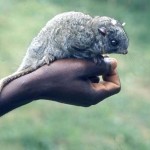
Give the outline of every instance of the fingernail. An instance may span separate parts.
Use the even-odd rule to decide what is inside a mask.
[[[112,69],[114,70],[117,66],[117,60],[114,58],[104,58],[105,63],[109,63],[110,64]]]

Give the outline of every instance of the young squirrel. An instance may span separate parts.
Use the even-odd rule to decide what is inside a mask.
[[[4,86],[13,80],[19,77],[29,73],[46,64],[48,65],[55,60],[66,58],[76,58],[92,60],[97,64],[103,58],[102,54],[116,53],[123,54],[127,54],[127,50],[129,43],[128,38],[123,28],[124,24],[119,23],[118,21],[112,18],[104,16],[97,16],[93,18],[91,16],[84,14],[80,12],[67,12],[57,15],[49,21],[46,25],[32,41],[20,66],[16,72],[11,75],[0,80],[0,92]]]

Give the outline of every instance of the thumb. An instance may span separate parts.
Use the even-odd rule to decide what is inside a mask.
[[[114,58],[104,58],[104,62],[109,65],[109,69],[107,73],[105,74],[111,74],[117,67],[117,60]]]
[[[103,75],[103,79],[104,81],[113,83],[118,86],[120,87],[120,81],[117,71],[116,67],[117,69],[117,60],[114,58],[109,58],[108,60],[108,58],[104,60],[110,65],[110,69],[108,73],[107,71],[107,73]]]

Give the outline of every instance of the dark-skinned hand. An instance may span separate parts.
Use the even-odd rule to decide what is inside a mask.
[[[119,77],[116,70],[117,66],[117,61],[112,58],[106,58],[104,62],[103,60],[100,65],[94,63],[90,61],[81,60],[73,59],[68,59],[58,60],[52,63],[48,66],[46,65],[27,75],[21,77],[9,83],[2,91],[0,95],[0,115],[3,115],[12,110],[21,106],[29,103],[35,100],[43,99],[55,101],[68,104],[87,107],[98,103],[106,98],[115,94],[119,92],[121,87]],[[100,82],[98,76],[102,76],[103,80]]]

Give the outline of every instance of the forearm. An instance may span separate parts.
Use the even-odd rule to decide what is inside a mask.
[[[4,88],[0,94],[0,116],[1,116],[9,112],[9,111],[14,110],[14,109],[26,104],[32,102],[32,101],[34,98],[34,93],[33,89],[29,88],[31,87],[26,85],[28,84],[24,82],[23,81],[25,77],[20,77],[22,78],[18,78],[18,79],[13,81]]]

